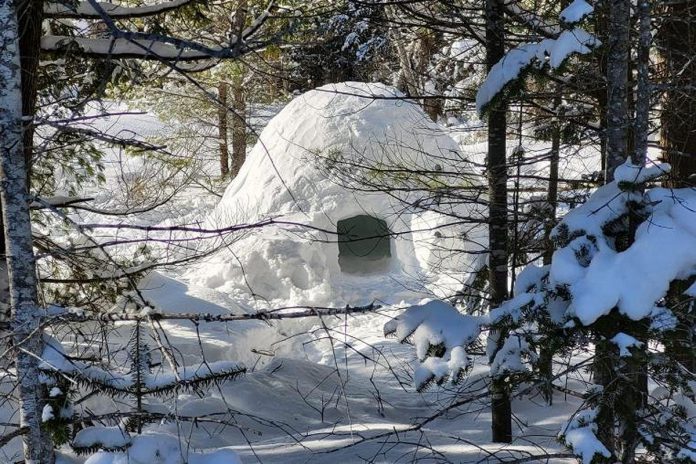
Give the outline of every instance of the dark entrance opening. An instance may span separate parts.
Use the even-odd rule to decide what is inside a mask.
[[[338,260],[341,271],[352,274],[366,274],[386,271],[389,267],[391,256],[391,241],[390,232],[385,221],[368,215],[361,215],[338,221],[337,225],[339,254]]]

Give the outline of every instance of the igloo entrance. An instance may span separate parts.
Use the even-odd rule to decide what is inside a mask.
[[[366,274],[387,271],[391,260],[391,239],[389,229],[385,221],[368,215],[359,215],[338,221],[337,226],[339,255],[338,260],[340,271],[351,274]]]

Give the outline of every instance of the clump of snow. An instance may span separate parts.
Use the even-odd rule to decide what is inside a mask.
[[[535,287],[539,287],[542,279],[549,275],[550,265],[538,266],[533,264],[526,267],[518,274],[515,282],[514,295],[517,296],[530,290]]]
[[[533,293],[520,293],[511,299],[506,301],[497,308],[491,310],[489,317],[491,323],[496,323],[506,317],[510,317],[513,322],[518,322],[521,316],[522,308],[527,305],[533,302],[535,297]]]
[[[48,404],[46,404],[43,408],[41,421],[44,422],[48,422],[54,419],[55,419],[55,417],[52,406]]]
[[[469,364],[466,348],[478,338],[485,318],[471,316],[460,313],[457,309],[444,301],[433,300],[424,304],[411,307],[385,324],[384,329],[385,336],[395,336],[399,342],[411,342],[415,347],[420,364],[415,370],[414,381],[417,389],[421,390],[433,380],[439,383],[446,378],[456,380]]]
[[[631,355],[630,348],[639,348],[643,346],[643,343],[631,336],[622,332],[618,332],[610,341],[619,347],[619,353],[620,357],[630,357]]]
[[[485,247],[485,226],[463,228],[456,217],[486,217],[480,206],[472,205],[429,207],[419,202],[424,180],[415,175],[389,175],[388,170],[431,172],[427,181],[471,185],[475,183],[470,163],[463,158],[456,142],[439,126],[431,121],[416,102],[405,100],[400,92],[386,85],[348,82],[324,86],[295,98],[269,122],[236,178],[231,182],[219,204],[208,220],[211,228],[275,218],[286,223],[249,231],[186,275],[194,285],[210,288],[232,296],[252,295],[265,301],[302,304],[363,304],[375,299],[389,298],[389,292],[373,284],[382,276],[385,283],[401,277],[431,275],[435,270],[462,275],[481,263],[477,255],[448,259],[441,250],[455,240],[459,248],[480,250]],[[389,232],[390,254],[380,271],[371,270],[367,262],[363,273],[348,274],[339,265],[338,221],[368,215],[385,222]],[[361,180],[374,183],[374,190],[396,188],[394,192],[354,190]],[[429,227],[437,226],[438,236]]]
[[[497,350],[490,364],[490,371],[492,376],[503,376],[507,374],[522,373],[527,372],[528,368],[525,362],[525,359],[532,361],[536,360],[536,355],[523,335],[513,333],[506,338],[501,348]]]
[[[665,331],[674,330],[678,324],[678,320],[672,311],[664,307],[656,306],[650,315],[650,329],[654,331]]]
[[[76,448],[103,448],[110,449],[125,448],[131,444],[131,438],[128,432],[120,426],[92,426],[79,430],[73,440],[72,445]]]
[[[670,172],[671,166],[667,163],[656,164],[647,167],[633,164],[629,159],[623,164],[615,169],[614,174],[615,181],[621,185],[622,183],[641,184],[658,178]]]
[[[458,346],[452,349],[450,353],[449,359],[445,359],[437,357],[428,357],[418,366],[414,372],[414,383],[418,389],[421,389],[432,381],[440,382],[444,379],[456,380],[462,371],[466,370],[469,365],[469,359],[464,347]]]
[[[384,329],[385,335],[389,336],[394,335],[400,343],[410,338],[416,349],[417,357],[422,360],[426,358],[430,347],[437,345],[443,345],[448,351],[457,346],[466,346],[478,337],[483,318],[461,314],[456,308],[445,302],[437,300],[433,300],[424,304],[410,307],[400,315],[385,324]]]
[[[574,24],[579,22],[594,12],[594,7],[584,0],[575,0],[561,12],[559,16],[562,21],[568,24]]]
[[[630,195],[620,191],[615,182],[602,188],[583,206],[571,212],[562,222],[573,225],[569,228],[584,230],[588,233],[598,233],[592,238],[585,236],[577,238],[569,246],[555,252],[550,276],[557,282],[568,284],[572,295],[571,309],[584,325],[588,325],[617,306],[622,313],[634,320],[640,320],[651,315],[657,301],[664,297],[672,281],[687,278],[693,274],[696,261],[696,191],[685,189],[678,190],[655,188],[646,193],[647,203],[653,205],[650,217],[639,226],[633,243],[626,251],[618,252],[597,232],[608,222],[626,208],[627,199]],[[578,259],[586,249],[586,258]],[[591,217],[590,212],[597,213],[597,217]]]
[[[610,459],[611,454],[604,444],[600,441],[596,435],[597,429],[596,421],[597,411],[594,409],[586,409],[578,413],[569,421],[561,432],[560,437],[565,444],[572,448],[574,454],[581,458],[583,464],[591,464],[596,454]]]

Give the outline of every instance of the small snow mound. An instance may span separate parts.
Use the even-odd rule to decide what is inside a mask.
[[[94,426],[88,427],[81,430],[76,434],[72,444],[76,448],[103,448],[110,449],[125,448],[131,444],[131,438],[127,431],[119,426]]]
[[[126,451],[120,452],[99,452],[87,459],[84,464],[199,464],[241,464],[241,460],[233,450],[224,449],[208,452],[198,452],[189,450],[176,436],[160,433],[144,433],[133,438],[131,446]]]

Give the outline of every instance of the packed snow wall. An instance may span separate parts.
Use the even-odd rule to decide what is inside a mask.
[[[283,223],[249,231],[246,235],[225,247],[188,275],[199,284],[231,293],[250,293],[269,300],[279,299],[306,304],[337,303],[359,304],[359,300],[382,299],[393,290],[378,284],[383,277],[393,281],[395,277],[422,279],[437,272],[465,272],[480,262],[480,255],[446,254],[445,250],[480,249],[486,233],[479,227],[453,225],[452,213],[484,217],[486,213],[477,205],[451,205],[444,215],[440,207],[430,208],[424,198],[433,196],[428,189],[436,173],[437,182],[475,182],[469,163],[461,154],[458,145],[414,103],[394,89],[384,85],[349,82],[324,86],[296,97],[264,129],[239,174],[231,183],[209,221],[211,226],[220,227],[275,218]],[[462,243],[463,235],[469,238],[466,244]],[[366,283],[375,284],[372,292]]]

